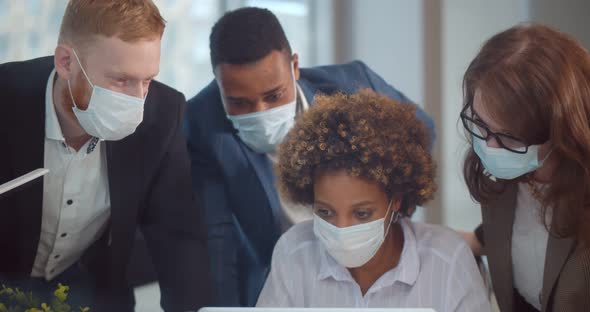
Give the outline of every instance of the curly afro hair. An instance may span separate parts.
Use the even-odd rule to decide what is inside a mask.
[[[368,89],[363,89],[352,95],[338,93],[330,96],[320,95],[315,97],[313,106],[299,118],[279,148],[277,169],[280,192],[295,203],[310,205],[314,203],[313,183],[317,174],[329,171],[347,170],[350,175],[378,183],[390,198],[401,198],[401,213],[409,216],[414,212],[416,205],[421,205],[432,198],[436,188],[434,180],[435,166],[429,152],[429,138],[425,125],[417,119],[415,105],[402,103]]]

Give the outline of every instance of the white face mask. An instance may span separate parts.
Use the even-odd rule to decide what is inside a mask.
[[[81,126],[88,134],[103,140],[108,140],[113,141],[120,140],[135,132],[136,129],[143,120],[143,114],[145,98],[140,98],[109,90],[95,85],[91,82],[82,65],[75,51],[73,50],[75,56],[88,82],[93,88],[87,110],[80,110],[75,102],[72,94],[69,79],[68,82],[68,88],[74,104],[73,110]]]
[[[360,267],[367,263],[377,252],[383,243],[389,231],[391,224],[397,222],[400,213],[392,212],[388,222],[387,230],[384,230],[384,222],[391,208],[391,201],[385,216],[385,217],[374,221],[342,228],[337,227],[324,220],[314,213],[314,234],[321,242],[331,256],[340,264],[348,268],[353,268]]]
[[[227,117],[232,123],[234,127],[238,132],[238,135],[243,142],[256,152],[261,153],[268,153],[274,151],[277,145],[281,143],[290,129],[293,127],[296,115],[297,103],[297,86],[292,66],[293,88],[296,97],[291,102],[265,111],[239,115],[227,115]]]

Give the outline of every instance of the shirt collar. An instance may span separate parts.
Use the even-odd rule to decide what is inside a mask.
[[[46,138],[52,140],[65,141],[61,128],[58,121],[55,109],[53,98],[53,91],[55,75],[56,72],[55,69],[51,71],[47,84],[46,89],[45,103],[46,107],[45,122],[46,127],[45,128]]]
[[[296,84],[296,88],[297,92],[296,100],[299,106],[299,104],[301,104],[302,112],[304,112],[309,108],[309,104],[302,91],[302,90],[297,82]],[[275,150],[267,153],[268,156],[272,163],[274,164],[278,163],[278,157]],[[297,113],[299,114],[299,108]]]
[[[303,107],[303,111],[305,111],[309,108],[309,104],[298,82],[297,81],[296,85],[298,96],[298,97],[301,102]]]
[[[320,265],[318,277],[318,280],[322,280],[326,279],[330,277],[337,281],[354,281],[349,271],[345,267],[341,265],[331,256],[329,254],[321,242],[318,241],[319,246],[320,260]]]
[[[372,285],[370,290],[374,291],[381,288],[391,286],[396,282],[400,282],[412,286],[416,281],[420,271],[420,260],[418,254],[418,248],[415,233],[411,221],[405,218],[401,218],[400,221],[404,237],[404,245],[398,265],[394,268],[385,273]],[[318,276],[318,280],[322,280],[331,277],[337,281],[354,281],[349,271],[330,256],[324,247],[320,242],[320,267]]]

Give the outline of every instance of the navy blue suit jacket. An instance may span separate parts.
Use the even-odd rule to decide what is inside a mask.
[[[192,173],[196,195],[204,200],[208,230],[208,239],[216,305],[228,306],[254,306],[266,278],[274,245],[282,233],[280,228],[281,208],[271,164],[266,154],[255,153],[241,141],[225,114],[216,82],[212,82],[188,102],[184,127],[192,160]],[[319,93],[330,94],[337,92],[353,93],[361,88],[369,88],[403,102],[410,102],[404,95],[388,84],[362,62],[357,61],[348,64],[301,69],[299,84],[308,102],[312,103],[314,95]],[[434,141],[433,121],[419,108],[416,115],[426,123]]]

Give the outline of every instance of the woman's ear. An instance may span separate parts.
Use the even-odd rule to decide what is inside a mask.
[[[392,211],[397,212],[401,209],[401,201],[402,201],[401,197],[395,197],[392,199],[391,206]]]

